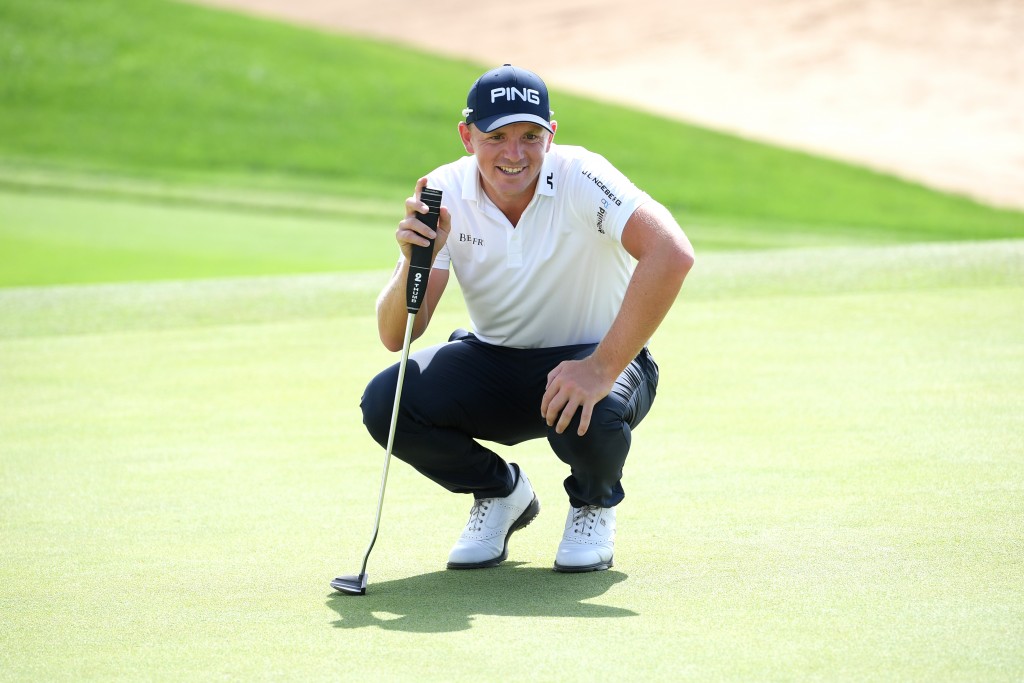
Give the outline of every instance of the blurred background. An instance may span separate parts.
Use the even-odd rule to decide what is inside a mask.
[[[639,0],[625,5],[608,0],[522,1],[513,4],[385,0],[361,4],[319,0],[203,0],[210,3],[384,39],[490,65],[513,62],[532,68],[548,80],[549,85],[758,139],[844,159],[1000,205],[1024,208],[1024,3],[1017,0],[725,0],[713,3],[696,0]]]
[[[1024,75],[1022,3],[1009,0],[906,2],[815,0],[726,0],[709,8],[692,1],[645,0],[624,14],[615,3],[423,4],[394,0],[359,5],[315,0],[207,0],[205,5],[155,0],[39,0],[0,7],[0,187],[18,191],[0,205],[0,245],[8,256],[0,266],[0,284],[23,284],[374,269],[391,258],[392,244],[377,238],[415,178],[463,153],[454,131],[469,84],[485,69],[510,61],[534,69],[550,82],[561,141],[598,150],[671,210],[702,250],[1019,237],[1024,225]],[[60,206],[24,193],[137,198],[183,207],[233,207],[246,217],[206,213],[194,220],[131,218],[125,205]],[[174,222],[176,230],[157,229],[161,220]]]

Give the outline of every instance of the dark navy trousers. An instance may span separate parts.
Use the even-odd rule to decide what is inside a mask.
[[[478,498],[508,496],[514,484],[505,461],[477,439],[509,446],[533,439],[546,438],[555,454],[571,468],[564,485],[572,505],[613,507],[623,499],[622,470],[631,444],[631,432],[647,414],[655,398],[659,369],[646,347],[623,371],[608,396],[595,405],[590,426],[585,436],[578,436],[579,410],[562,435],[546,424],[540,408],[548,373],[562,361],[586,358],[596,347],[596,343],[537,349],[517,349],[487,344],[459,329],[448,343],[413,352],[407,364],[392,454],[450,491],[473,494]],[[397,364],[378,374],[367,386],[361,401],[364,423],[374,440],[386,448],[398,373]]]

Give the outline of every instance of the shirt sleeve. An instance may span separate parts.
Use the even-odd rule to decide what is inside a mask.
[[[571,168],[568,180],[573,212],[578,218],[601,235],[620,242],[624,226],[637,208],[652,198],[640,189],[601,155],[588,152],[580,155]]]
[[[432,268],[447,270],[451,269],[450,268],[451,259],[447,243],[437,252]]]

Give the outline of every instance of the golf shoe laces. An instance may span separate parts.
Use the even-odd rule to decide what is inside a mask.
[[[483,530],[483,523],[490,506],[492,499],[476,499],[471,509],[469,519],[466,526],[468,532],[477,532]]]
[[[573,515],[572,524],[574,532],[580,535],[592,536],[590,530],[592,529],[596,520],[598,507],[596,506],[585,506],[578,508],[573,507]]]

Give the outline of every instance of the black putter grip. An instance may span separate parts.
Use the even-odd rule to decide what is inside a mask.
[[[412,246],[412,254],[406,288],[407,311],[412,314],[419,311],[426,292],[431,268],[435,240],[430,238],[428,246]],[[436,232],[440,213],[442,191],[424,187],[419,197],[428,207],[428,213],[419,215],[419,220]]]

